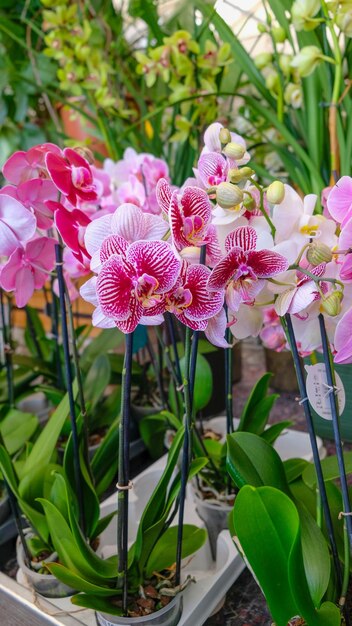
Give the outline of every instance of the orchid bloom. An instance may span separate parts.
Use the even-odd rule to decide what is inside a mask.
[[[111,319],[122,332],[129,333],[133,331],[143,318],[154,317],[163,313],[165,309],[165,295],[174,285],[180,272],[181,264],[168,243],[163,241],[138,241],[130,245],[126,240],[117,235],[110,235],[103,243],[100,253],[103,264],[96,281],[96,293],[101,312],[105,316]],[[81,294],[85,298],[85,290],[81,289]]]
[[[33,147],[26,152],[24,151],[17,151],[7,160],[3,167],[3,176],[12,184],[17,185],[34,178],[48,178],[45,160],[46,156],[49,152],[53,154],[60,155],[61,151],[59,147],[51,143],[44,143]]]
[[[167,310],[175,315],[184,325],[188,326],[194,330],[206,330],[209,318],[213,317],[219,313],[223,306],[224,296],[224,291],[210,292],[207,288],[207,282],[210,274],[210,270],[206,266],[198,264],[189,265],[184,260],[181,270],[180,275],[173,287],[165,296],[165,305]]]
[[[83,263],[84,256],[89,258],[89,255],[84,244],[84,236],[85,230],[91,220],[83,212],[78,209],[75,209],[71,211],[67,210],[60,202],[47,201],[47,207],[54,212],[55,225],[64,242],[72,251],[77,260]]]
[[[168,224],[159,216],[144,213],[141,208],[130,203],[126,203],[119,206],[112,215],[110,214],[94,219],[88,226],[85,233],[85,245],[88,252],[92,256],[91,269],[94,271],[98,271],[101,264],[100,257],[100,249],[107,236],[115,234],[124,238],[129,244],[139,240],[155,240],[163,237],[168,229]]]
[[[96,200],[97,194],[92,172],[88,161],[74,150],[70,148],[65,148],[61,154],[57,154],[50,152],[46,154],[46,166],[50,177],[56,187],[67,199],[71,204],[75,206],[78,200],[90,202]]]
[[[24,247],[20,246],[14,250],[8,260],[2,268],[0,276],[0,283],[2,288],[7,291],[14,291],[15,295],[16,305],[20,308],[24,307],[28,302],[33,294],[34,290],[42,288],[48,277],[48,273],[55,267],[55,248],[56,240],[52,238],[41,237],[28,242]]]
[[[286,270],[289,262],[280,254],[266,249],[256,251],[257,233],[252,227],[245,226],[238,228],[227,236],[225,244],[227,254],[213,269],[208,281],[208,288],[213,291],[226,288],[226,302],[231,312],[237,312],[241,303],[252,303],[256,297],[265,285],[265,279],[272,277]]]
[[[330,191],[327,200],[327,207],[330,214],[337,222],[341,224],[342,228],[345,226],[346,222],[352,218],[352,178],[348,176],[342,176]]]
[[[222,123],[216,122],[209,126],[206,130],[204,134],[204,147],[201,154],[205,154],[210,152],[214,152],[221,153],[222,148],[220,140],[220,132],[223,127]],[[231,132],[231,141],[243,145],[245,148],[246,146],[245,140],[241,136],[236,133]],[[236,161],[237,166],[245,165],[250,160],[250,156],[248,152],[246,152],[241,160]]]
[[[53,213],[45,203],[49,200],[56,200],[57,196],[57,189],[50,180],[37,178],[20,183],[18,186],[7,185],[0,189],[0,194],[4,194],[12,197],[18,200],[21,204],[34,213],[37,220],[37,228],[46,230],[53,225]]]
[[[287,313],[296,314],[301,313],[309,307],[312,303],[321,298],[321,296],[316,282],[308,276],[298,271],[297,274],[297,283],[290,288],[280,293],[275,302],[275,310],[279,316],[283,316]],[[322,277],[325,273],[327,264],[323,263],[314,267],[309,267],[310,273],[318,277]],[[320,283],[320,289],[324,294],[327,290],[326,283]]]
[[[36,229],[36,218],[31,212],[16,199],[3,193],[0,197],[0,256],[9,256],[22,243],[32,238]]]
[[[229,164],[228,160],[218,153],[214,152],[209,152],[202,155],[199,160],[197,165],[197,169],[194,170],[196,176],[201,182],[202,186],[206,189],[208,188],[226,181],[229,168]]]
[[[334,357],[335,363],[340,364],[352,363],[352,306],[342,317],[337,324],[334,339],[334,346],[336,353]]]

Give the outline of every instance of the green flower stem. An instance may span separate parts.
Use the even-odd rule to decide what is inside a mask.
[[[78,395],[81,412],[83,423],[83,450],[85,462],[91,478],[92,477],[89,459],[89,429],[88,418],[84,394],[83,384],[79,362],[79,356],[77,347],[74,323],[72,307],[71,301],[68,292],[66,284],[65,286],[65,294],[66,306],[68,317],[71,341],[73,359],[75,371],[78,390]]]
[[[192,426],[192,407],[190,389],[190,372],[191,350],[191,329],[186,326],[185,349],[185,365],[183,379],[183,385],[185,412],[185,432],[182,456],[181,479],[181,484],[179,502],[178,532],[177,536],[176,557],[176,562],[175,585],[178,586],[181,581],[181,571],[182,549],[183,534],[184,514],[186,491],[189,471],[191,448]]]
[[[344,609],[349,586],[350,576],[350,548],[348,532],[346,523],[344,521],[344,566],[342,586],[340,599],[339,600],[340,609]]]
[[[275,237],[276,229],[270,217],[266,211],[265,212],[263,200],[264,198],[264,192],[261,186],[252,178],[250,178],[250,181],[253,186],[259,191],[260,195],[260,209],[270,228],[273,238]]]
[[[118,585],[122,575],[123,611],[127,616],[128,606],[128,521],[129,487],[130,483],[129,474],[129,456],[130,434],[130,414],[132,371],[133,337],[133,333],[125,334],[125,351],[124,364],[122,373],[121,418],[119,426],[119,435],[118,486],[118,507],[117,530],[118,564]]]
[[[11,335],[11,304],[9,298],[8,300],[9,322],[8,327],[6,323],[4,303],[3,296],[4,291],[0,288],[0,307],[1,321],[3,340],[3,344],[5,364],[7,380],[8,392],[8,401],[10,406],[13,407],[15,398],[14,397],[13,368],[12,352]]]

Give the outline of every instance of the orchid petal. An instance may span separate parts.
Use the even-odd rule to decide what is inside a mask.
[[[170,290],[176,282],[181,266],[181,262],[176,256],[167,242],[161,241],[140,241],[132,244],[127,251],[126,256],[127,261],[134,267],[138,277],[146,274],[155,278],[159,284],[156,293],[161,293]]]
[[[158,181],[156,188],[156,195],[157,201],[160,207],[164,213],[168,214],[170,206],[172,193],[171,187],[166,179],[163,178]]]
[[[34,281],[34,277],[32,272],[29,267],[23,267],[17,270],[16,277],[15,296],[16,304],[18,308],[23,308],[28,302],[32,296],[35,288]]]
[[[352,217],[352,178],[348,176],[342,176],[332,189],[327,199],[327,206],[330,214],[338,223],[344,223]]]
[[[131,294],[134,287],[132,279],[127,273],[122,259],[118,256],[113,256],[107,261],[103,265],[97,280],[96,286],[98,299],[103,313],[108,316],[121,320],[126,319],[130,314],[130,308],[137,299]]]
[[[212,291],[217,291],[224,288],[234,275],[238,266],[238,257],[242,251],[238,248],[232,248],[224,258],[214,267],[208,280],[208,289]]]
[[[257,337],[262,327],[263,320],[262,311],[258,308],[246,305],[242,305],[235,316],[235,322],[230,325],[230,330],[236,339],[244,339],[248,337]]]
[[[205,334],[209,342],[216,346],[220,348],[232,348],[231,344],[229,344],[225,338],[226,329],[227,325],[227,321],[226,314],[223,307],[216,315],[208,320],[208,324],[205,330]]]
[[[260,251],[250,251],[248,254],[248,263],[251,267],[258,278],[268,278],[286,270],[289,264],[286,258],[277,253],[265,249]]]
[[[203,265],[197,265],[190,265],[187,270],[187,276],[184,288],[189,289],[192,295],[192,301],[185,311],[185,315],[189,318],[194,320],[207,319],[217,314],[223,306],[224,298],[224,291],[210,292],[207,288],[207,282],[211,271]]]
[[[123,256],[126,252],[128,248],[128,242],[121,236],[115,234],[108,237],[103,241],[100,250],[100,259],[101,263],[107,261],[112,255],[116,255]]]
[[[88,252],[91,256],[98,250],[99,250],[105,238],[112,234],[111,223],[113,215],[109,214],[93,220],[87,227],[85,233],[84,240],[86,248]]]
[[[80,290],[80,294],[83,299],[97,307],[98,307],[99,303],[98,296],[97,297],[96,287],[97,277],[94,276],[88,280],[81,286]]]
[[[243,226],[236,229],[227,235],[225,242],[225,247],[227,252],[234,248],[241,248],[244,252],[255,250],[257,241],[257,234],[253,227],[247,226]]]

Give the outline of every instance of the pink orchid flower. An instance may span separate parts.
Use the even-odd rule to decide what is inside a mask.
[[[169,177],[169,172],[168,167],[166,162],[161,159],[153,157],[152,155],[145,155],[141,165],[141,171],[143,179],[145,180],[146,186],[148,190],[148,194],[154,190],[159,180],[163,178],[168,179]]]
[[[276,312],[274,307],[271,307],[264,310],[263,315],[263,321],[264,325],[259,335],[263,344],[266,348],[280,352],[287,347],[286,337],[281,324],[280,319]]]
[[[46,205],[46,200],[55,200],[57,197],[57,189],[50,180],[35,178],[19,184],[18,186],[7,185],[0,190],[0,194],[4,194],[12,197],[16,199],[28,209],[34,212],[37,219],[37,227],[45,230],[49,228],[53,225],[53,213]]]
[[[45,160],[46,156],[49,152],[53,154],[60,155],[61,151],[59,147],[51,143],[44,143],[33,147],[26,152],[24,151],[17,151],[7,160],[3,167],[3,176],[11,183],[17,185],[34,178],[48,178]]]
[[[225,335],[227,327],[227,317],[224,308],[220,308],[222,309],[214,316],[209,318],[207,326],[204,332],[209,342],[216,346],[220,348],[232,348],[231,344],[226,341]]]
[[[343,364],[352,363],[352,308],[350,308],[342,317],[339,321],[336,327],[334,339],[334,346],[336,353],[334,357],[334,362],[338,364]]]
[[[92,256],[91,269],[96,272],[100,266],[100,249],[105,239],[110,235],[115,234],[124,238],[129,244],[139,240],[154,240],[162,238],[168,230],[168,225],[166,221],[160,217],[143,212],[140,207],[129,203],[125,203],[118,207],[113,214],[106,215],[93,220],[88,226],[85,233],[85,245],[88,252]]]
[[[207,282],[211,271],[203,265],[189,265],[184,261],[181,269],[180,276],[171,290],[166,294],[165,299],[166,309],[177,317],[184,325],[188,326],[194,330],[205,330],[208,324],[208,319],[218,314],[223,306],[224,298],[224,291],[210,292],[207,288]]]
[[[226,237],[225,246],[227,254],[214,268],[208,280],[208,288],[213,291],[226,288],[226,301],[230,311],[237,311],[241,303],[251,303],[264,287],[265,283],[264,279],[272,277],[286,270],[288,266],[288,260],[280,254],[265,249],[256,251],[257,233],[252,227],[244,226],[236,229]]]
[[[55,154],[51,152],[47,153],[46,158],[46,166],[51,179],[57,188],[67,199],[74,207],[79,200],[89,202],[97,199],[97,193],[91,169],[88,161],[74,150],[70,148],[64,148],[62,155]]]
[[[229,168],[229,162],[221,154],[214,152],[209,152],[202,155],[199,160],[197,165],[197,169],[194,170],[197,178],[201,181],[203,187],[207,189],[208,188],[226,181]]]
[[[2,268],[0,279],[0,283],[2,288],[7,291],[14,291],[15,295],[16,305],[20,308],[24,307],[28,302],[33,294],[34,290],[42,288],[48,277],[48,273],[55,267],[55,248],[56,240],[52,238],[40,237],[27,243],[25,247],[20,246],[13,252],[8,260]]]
[[[142,183],[134,175],[130,175],[127,181],[121,184],[118,188],[113,194],[114,202],[118,205],[125,203],[133,204],[142,208],[145,204],[146,200],[146,194],[145,189]]]
[[[30,211],[17,200],[9,195],[4,194],[0,196],[0,256],[8,256],[23,242],[30,239],[34,235],[36,228],[36,218]]]
[[[84,257],[90,257],[90,256],[84,244],[84,236],[86,228],[91,221],[82,211],[78,209],[68,210],[59,202],[48,201],[47,204],[49,210],[53,211],[56,228],[59,232],[64,242],[70,249],[80,263],[84,263]]]
[[[161,241],[138,241],[130,245],[127,241],[117,235],[112,235],[104,241],[100,253],[104,261],[96,282],[96,291],[101,311],[105,316],[112,319],[117,327],[123,332],[128,333],[132,332],[144,317],[154,317],[161,314],[165,309],[164,296],[174,285],[180,272],[181,264],[167,242]]]
[[[314,302],[321,298],[316,282],[306,275],[300,272],[297,272],[297,284],[279,294],[275,302],[275,311],[280,316],[290,313],[294,315],[301,314]],[[313,267],[308,266],[307,269],[314,275],[321,278],[324,274],[326,269],[326,264],[323,263],[317,266]],[[327,290],[327,283],[320,283],[320,288],[324,294]]]
[[[327,207],[330,214],[335,220],[343,226],[352,216],[352,178],[348,176],[343,176],[333,187],[327,199]]]

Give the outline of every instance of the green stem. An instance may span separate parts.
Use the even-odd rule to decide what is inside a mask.
[[[276,229],[273,223],[265,209],[263,200],[264,198],[264,192],[262,188],[255,180],[251,178],[250,181],[252,185],[257,188],[260,194],[260,209],[270,228],[273,238],[275,237]]]
[[[347,527],[345,521],[344,523],[343,535],[344,541],[344,566],[342,586],[340,599],[339,600],[339,604],[342,609],[344,608],[348,591],[350,578],[350,549],[348,532]]]

